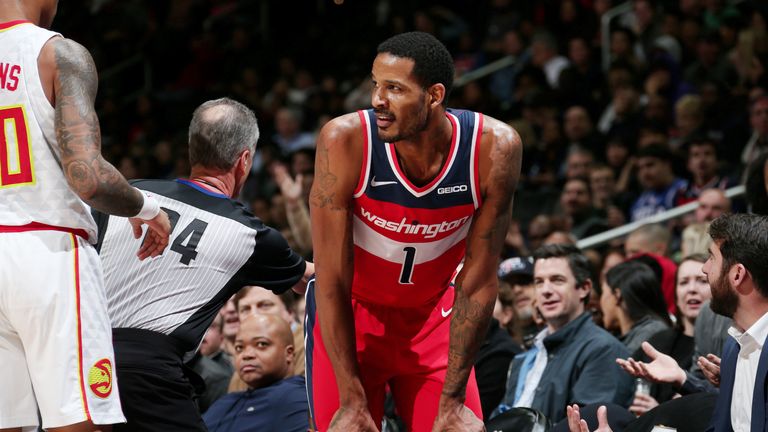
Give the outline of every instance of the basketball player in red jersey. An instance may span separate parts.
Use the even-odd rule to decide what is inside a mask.
[[[316,276],[307,294],[307,382],[312,416],[318,431],[377,431],[381,422],[386,386],[391,389],[398,412],[410,431],[480,431],[484,429],[472,366],[490,320],[498,288],[495,271],[510,217],[512,196],[520,173],[522,145],[518,134],[508,125],[478,113],[449,109],[444,106],[453,82],[453,61],[445,46],[429,34],[416,32],[397,35],[380,44],[372,69],[372,109],[335,118],[323,128],[317,141],[316,174],[310,200]],[[452,276],[463,258],[464,264],[451,287]]]
[[[114,358],[100,260],[93,245],[97,240],[97,228],[89,209],[130,218],[135,236],[140,236],[142,222],[151,226],[142,247],[136,242],[139,258],[159,255],[167,244],[171,224],[156,200],[133,187],[100,154],[100,129],[94,106],[98,77],[90,53],[80,45],[46,29],[51,24],[57,8],[57,0],[0,0],[0,264],[0,418],[1,432],[36,429],[39,410],[46,431],[90,431],[124,421],[113,372]]]

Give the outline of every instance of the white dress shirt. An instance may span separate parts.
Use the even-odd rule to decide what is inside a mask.
[[[747,330],[743,333],[734,327],[729,328],[728,333],[741,345],[737,360],[731,406],[731,422],[734,432],[750,431],[753,393],[755,385],[760,357],[764,342],[768,334],[768,313],[766,313]]]

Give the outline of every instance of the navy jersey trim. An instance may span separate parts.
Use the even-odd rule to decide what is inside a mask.
[[[224,198],[229,199],[229,196],[211,191],[201,186],[196,182],[190,179],[176,179],[175,181],[192,187],[205,194],[213,197]]]

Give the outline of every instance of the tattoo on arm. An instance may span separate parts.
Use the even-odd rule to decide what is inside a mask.
[[[455,292],[454,313],[451,324],[448,365],[443,392],[446,397],[463,400],[466,392],[466,384],[478,350],[484,340],[490,322],[496,297],[483,287],[473,285],[486,283],[473,278],[472,287],[463,287],[466,280],[460,275],[456,283]],[[511,218],[511,203],[520,167],[520,156],[512,145],[495,145],[492,149],[491,160],[496,161],[490,170],[486,190],[490,189],[491,193],[486,193],[486,199],[477,216],[484,221],[473,240],[467,242],[465,269],[476,260],[481,260],[480,265],[473,270],[485,272],[496,263],[500,254]]]
[[[323,145],[317,149],[316,158],[317,158],[315,181],[310,197],[313,205],[319,208],[324,208],[329,205],[334,209],[339,209],[333,207],[333,203],[335,196],[333,189],[337,181],[337,176],[330,171],[330,166],[328,150]]]
[[[450,340],[448,364],[448,371],[442,393],[447,397],[464,399],[466,391],[466,385],[470,371],[475,361],[475,356],[484,339],[491,317],[495,301],[484,304],[471,299],[458,284],[455,290],[456,299],[454,303],[454,314],[451,320]]]
[[[103,212],[120,216],[132,216],[140,211],[143,201],[141,194],[128,184],[122,175],[101,156],[101,141],[99,124],[94,105],[98,84],[97,72],[90,54],[80,45],[68,40],[62,39],[54,42],[55,61],[57,70],[54,81],[55,97],[55,128],[57,140],[61,153],[61,163],[64,174],[70,186],[77,195],[95,209]]]

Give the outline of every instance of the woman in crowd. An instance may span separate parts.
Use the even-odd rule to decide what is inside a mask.
[[[616,266],[607,272],[602,288],[601,301],[601,308],[603,312],[603,323],[605,328],[610,331],[616,331],[630,352],[637,350],[642,342],[647,340],[653,335],[668,328],[671,324],[661,292],[660,285],[655,273],[649,266],[636,260],[630,260]]]
[[[708,256],[701,254],[695,254],[684,258],[680,264],[676,276],[675,298],[677,309],[675,314],[676,320],[674,327],[658,333],[647,341],[660,352],[669,355],[674,358],[683,370],[688,370],[692,365],[694,350],[694,326],[702,306],[711,298],[710,286],[702,268]],[[638,415],[642,414],[661,403],[671,399],[675,395],[676,391],[672,385],[653,383],[650,389],[650,394],[637,395],[630,410]],[[646,362],[650,361],[639,347],[631,358]]]

